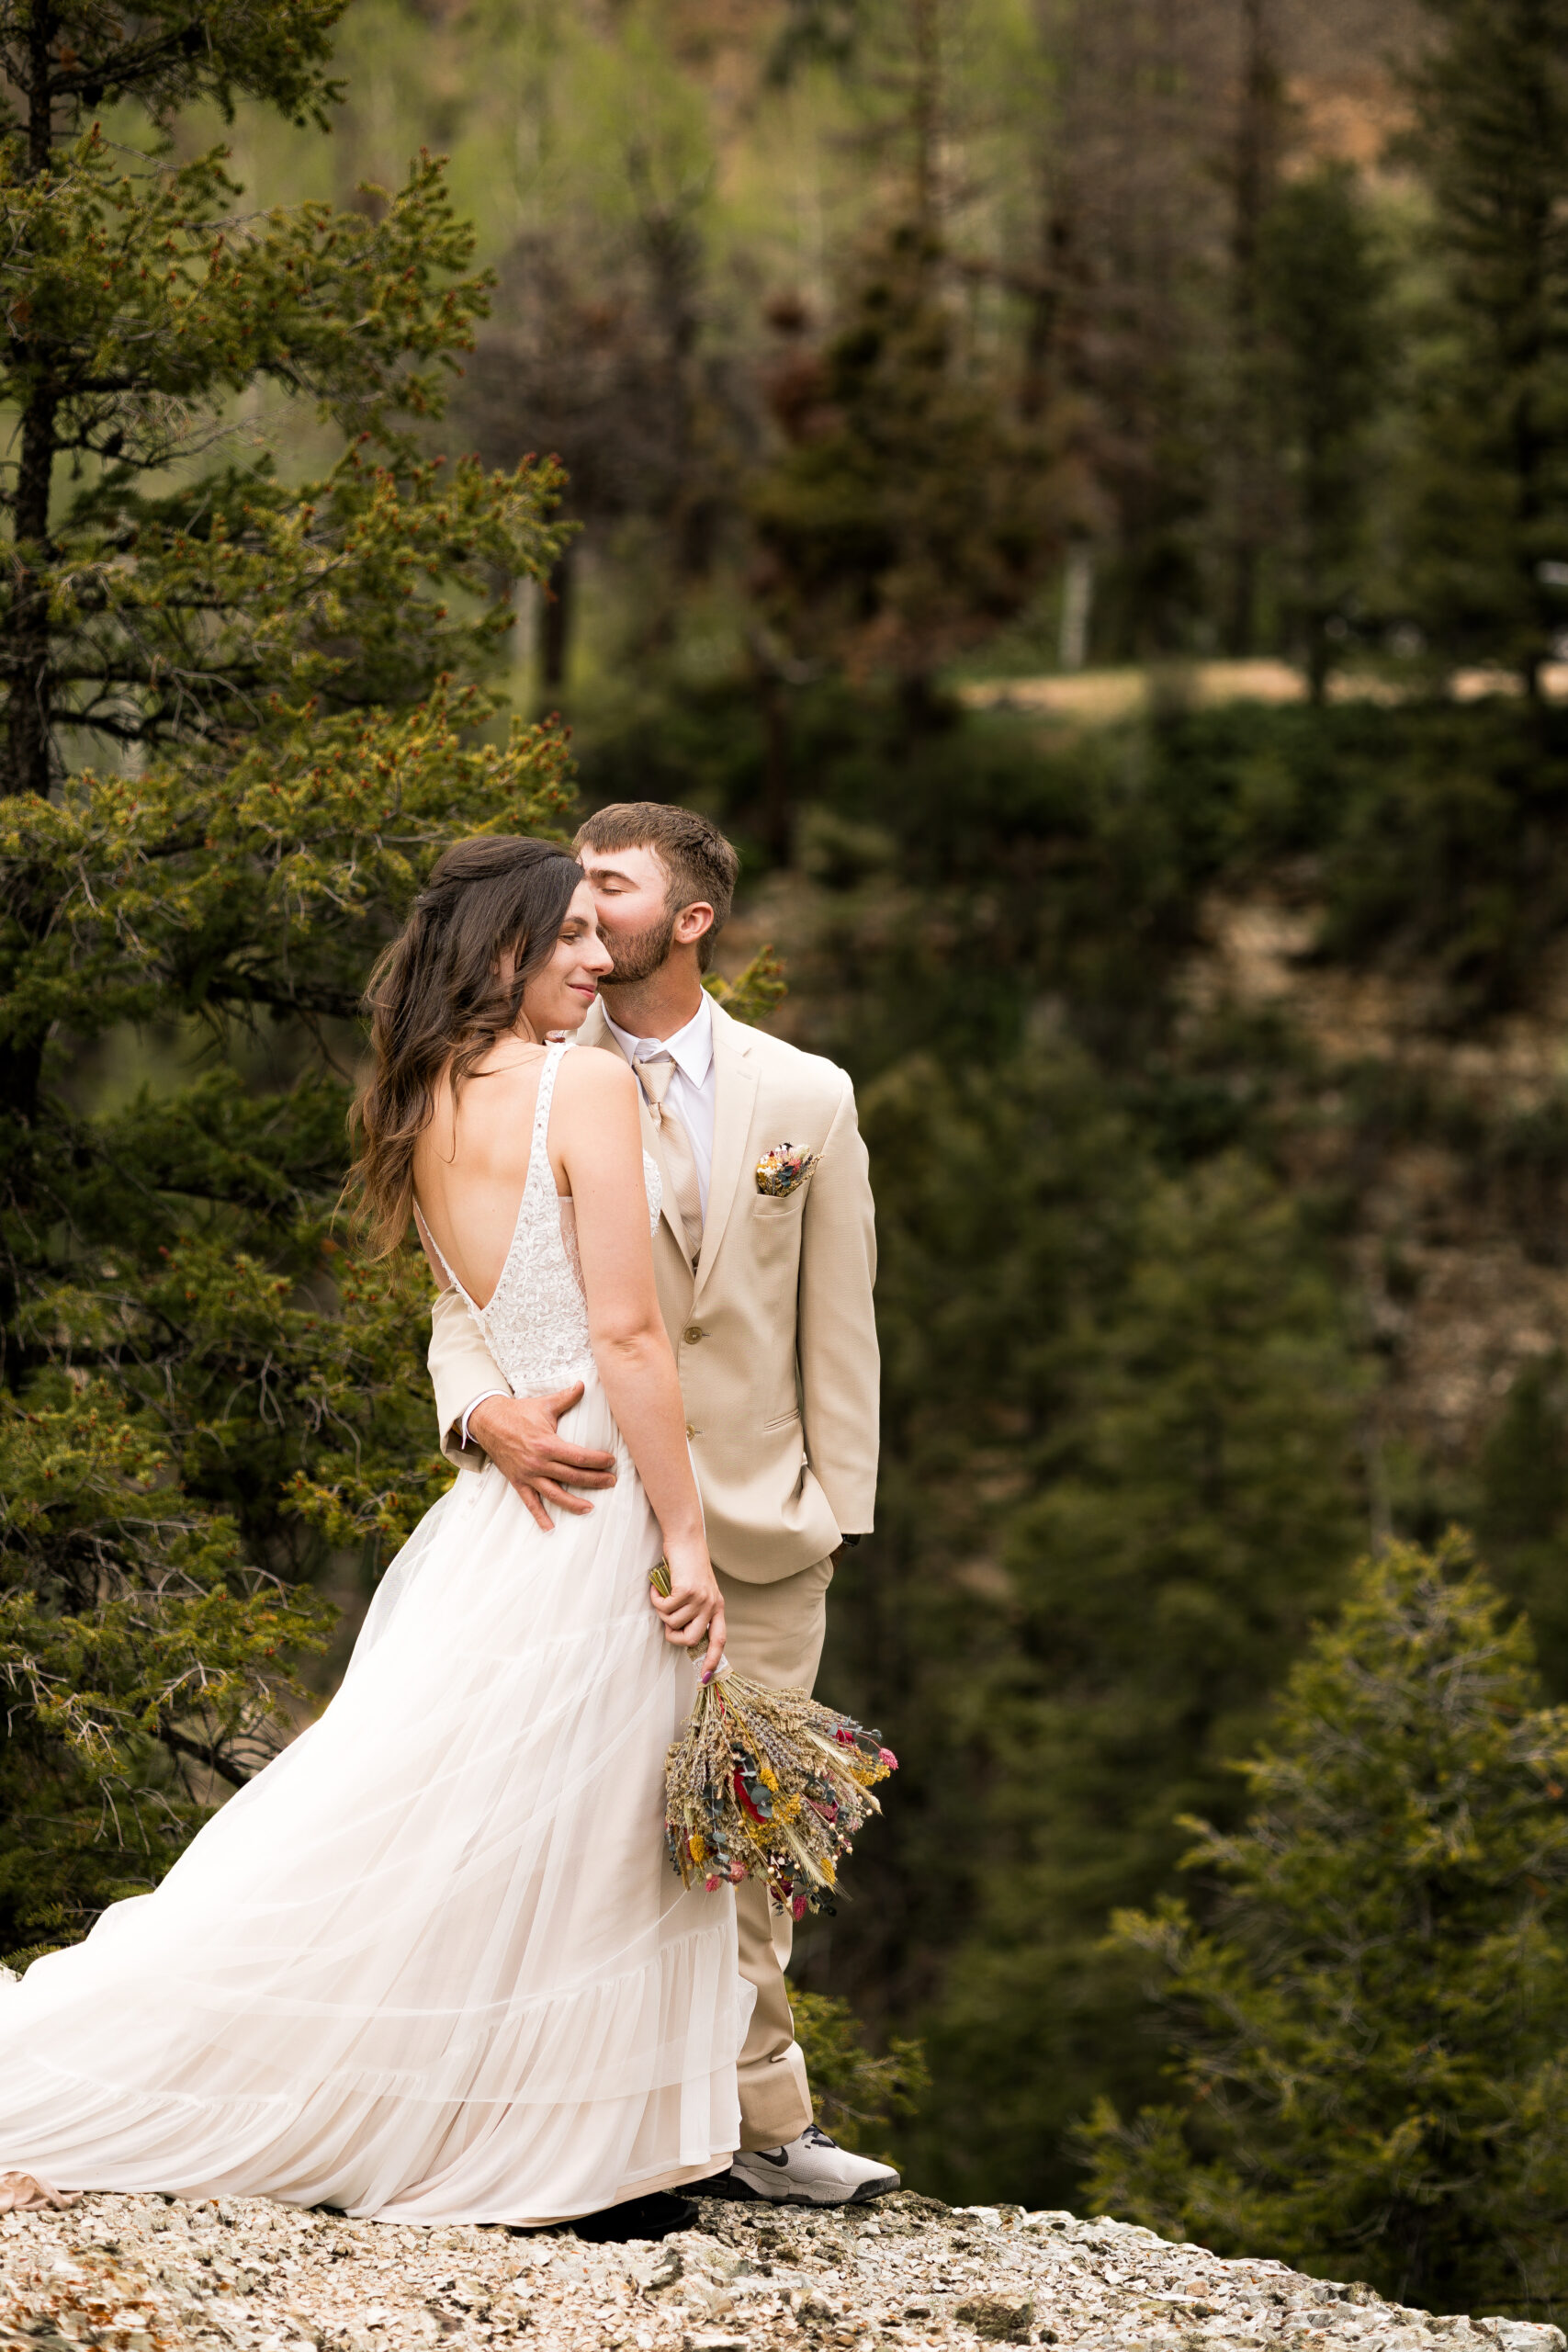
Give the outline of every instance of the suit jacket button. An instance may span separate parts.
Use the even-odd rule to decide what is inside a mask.
[[[685,1426],[685,1434],[689,1440],[694,1439],[698,1432],[694,1426],[688,1422]]]
[[[694,1325],[687,1326],[682,1334],[683,1342],[687,1344],[695,1344],[704,1335],[702,1329]]]

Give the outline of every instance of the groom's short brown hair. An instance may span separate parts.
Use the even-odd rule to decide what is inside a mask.
[[[740,861],[733,846],[708,819],[692,810],[660,802],[611,803],[592,815],[579,830],[572,846],[578,854],[586,848],[604,854],[640,847],[651,849],[666,870],[670,883],[668,905],[671,914],[700,900],[713,905],[715,921],[698,945],[699,967],[705,971],[711,962],[712,943],[730,913]]]

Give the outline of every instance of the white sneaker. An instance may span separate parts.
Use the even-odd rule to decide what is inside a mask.
[[[865,2202],[899,2187],[900,2176],[892,2168],[842,2149],[814,2123],[794,2141],[776,2149],[740,2151],[735,2157],[728,2174],[721,2177],[730,2195],[749,2196],[788,2205],[833,2206]]]

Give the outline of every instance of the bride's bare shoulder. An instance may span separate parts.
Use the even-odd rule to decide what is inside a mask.
[[[639,1090],[633,1071],[619,1055],[593,1049],[569,1051],[561,1064],[556,1085],[557,1115],[553,1146],[575,1192],[579,1181],[601,1180],[613,1170],[640,1169]]]
[[[466,1073],[455,1100],[459,1116],[481,1122],[500,1116],[513,1118],[519,1105],[536,1096],[546,1057],[538,1048],[511,1039],[502,1041]],[[443,1076],[438,1092],[453,1098],[450,1065]]]
[[[507,1161],[514,1143],[525,1159],[544,1054],[509,1040],[496,1046],[468,1072],[454,1094],[450,1068],[444,1071],[433,1090],[431,1114],[419,1143],[427,1150],[435,1150],[449,1158],[459,1150]]]
[[[638,1092],[637,1081],[631,1069],[620,1054],[589,1048],[573,1050],[564,1056],[557,1081],[558,1096],[564,1102],[576,1103],[587,1109],[596,1106],[636,1104]]]

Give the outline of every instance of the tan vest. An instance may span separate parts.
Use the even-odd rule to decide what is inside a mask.
[[[713,1167],[702,1247],[694,1274],[685,1251],[669,1184],[653,1251],[660,1303],[676,1358],[714,1563],[741,1582],[767,1583],[795,1573],[834,1550],[841,1535],[872,1529],[878,1447],[879,1360],[873,1309],[875,1245],[867,1154],[859,1132],[851,1080],[836,1066],[738,1022],[713,1007],[716,1095]],[[508,1387],[457,1295],[448,1290],[435,1302],[429,1361],[444,1450],[464,1466],[483,1467],[483,1453],[458,1445],[461,1413],[482,1390]],[[758,1193],[754,1173],[759,1157],[781,1143],[818,1155],[805,1183],[781,1197]],[[597,1003],[579,1035],[579,1046],[620,1051]],[[657,1132],[644,1107],[644,1143],[660,1159]]]

